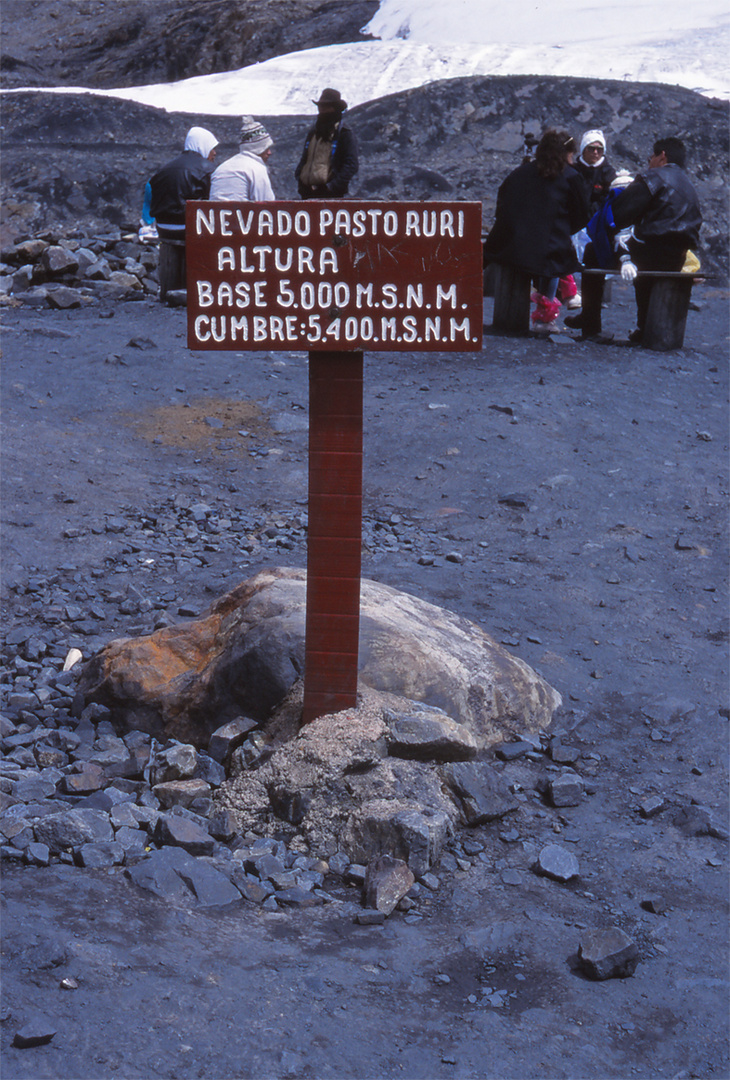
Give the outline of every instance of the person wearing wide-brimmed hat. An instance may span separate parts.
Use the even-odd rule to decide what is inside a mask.
[[[247,115],[242,117],[239,139],[239,153],[221,164],[214,172],[211,180],[210,199],[214,201],[273,201],[275,197],[268,174],[267,163],[272,151],[273,140],[261,123],[255,120],[252,116]]]
[[[316,122],[307,135],[302,155],[294,174],[298,184],[299,195],[304,199],[319,198],[338,198],[347,195],[350,182],[357,172],[359,165],[356,139],[352,131],[342,118],[347,106],[338,90],[326,87],[322,92],[318,101],[312,102],[319,108]]]

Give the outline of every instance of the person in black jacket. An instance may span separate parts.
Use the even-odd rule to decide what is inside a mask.
[[[535,160],[525,162],[510,174],[500,186],[497,198],[495,222],[485,242],[484,253],[485,263],[492,262],[516,267],[530,274],[537,289],[532,298],[537,306],[531,317],[533,324],[551,325],[557,318],[561,306],[556,297],[559,278],[577,271],[579,264],[571,237],[587,224],[590,213],[584,182],[571,166],[576,144],[566,131],[547,130],[536,148]]]
[[[168,163],[151,178],[151,197],[150,210],[152,217],[156,219],[158,234],[161,240],[185,240],[185,200],[205,200],[209,197],[211,175],[215,168],[214,162],[218,141],[212,133],[202,127],[193,127],[187,132],[183,153]]]
[[[616,170],[606,158],[606,142],[603,132],[599,129],[593,129],[585,132],[581,138],[580,153],[573,166],[585,181],[592,212],[596,211],[607,199],[611,185],[617,174]]]
[[[702,218],[698,196],[684,169],[686,154],[684,143],[674,135],[656,141],[648,161],[648,168],[594,216],[587,228],[595,233],[599,230],[612,240],[616,232],[633,226],[633,236],[628,240],[627,251],[621,259],[621,276],[626,281],[633,281],[637,307],[637,329],[628,336],[633,344],[641,344],[654,278],[636,276],[641,271],[681,272],[688,250],[697,247]],[[580,326],[592,325],[596,321],[595,308],[600,313],[601,294],[599,290],[588,305],[585,297]],[[578,320],[569,320],[574,326]]]
[[[340,198],[347,194],[350,180],[356,175],[359,165],[356,139],[351,129],[343,122],[342,117],[347,105],[338,91],[332,88],[324,88],[317,103],[318,115],[316,123],[308,132],[302,155],[294,173],[300,196],[304,199]]]

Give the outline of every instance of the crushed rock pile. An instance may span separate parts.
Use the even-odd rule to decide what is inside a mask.
[[[49,230],[37,236],[20,238],[0,251],[0,303],[14,303],[37,308],[72,309],[101,303],[143,299],[158,294],[158,245],[141,242],[135,234],[122,234],[119,230],[103,235],[64,234],[62,230]]]

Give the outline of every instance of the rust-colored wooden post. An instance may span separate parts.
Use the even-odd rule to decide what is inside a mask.
[[[363,408],[363,352],[309,352],[309,488],[306,623],[303,724],[325,714],[356,706],[357,698],[362,520]]]

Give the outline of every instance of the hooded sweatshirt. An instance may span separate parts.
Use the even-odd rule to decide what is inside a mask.
[[[187,132],[184,151],[155,174],[150,181],[152,194],[150,211],[160,227],[171,233],[179,233],[182,239],[184,233],[186,200],[206,200],[209,196],[211,175],[215,167],[214,163],[208,160],[208,155],[218,144],[218,140],[205,128],[193,127]]]

